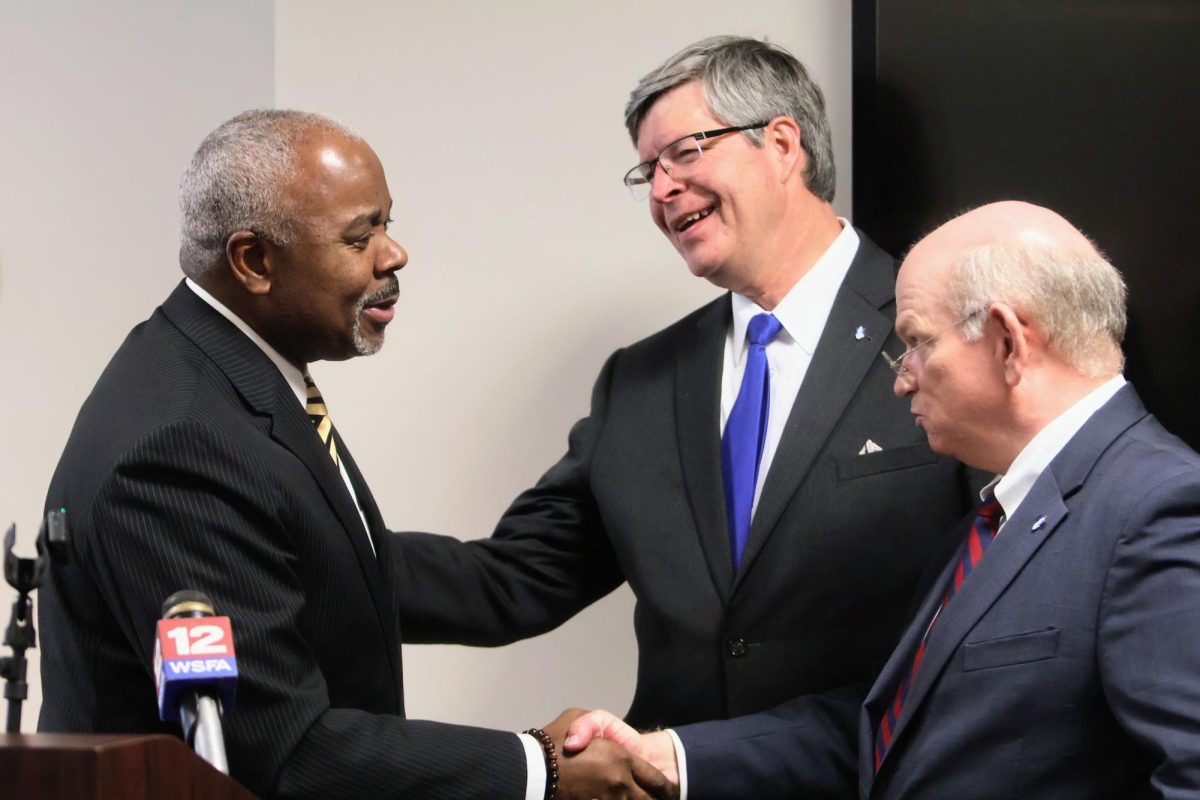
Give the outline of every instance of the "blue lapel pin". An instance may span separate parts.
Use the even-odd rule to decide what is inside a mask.
[[[860,341],[866,337],[865,326],[859,325],[855,332],[855,339]]]
[[[1046,521],[1046,517],[1044,516],[1039,516],[1037,520],[1032,524],[1030,531],[1035,532],[1039,530],[1044,526]]]

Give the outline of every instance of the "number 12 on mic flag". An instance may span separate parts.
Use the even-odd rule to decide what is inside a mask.
[[[182,691],[210,688],[219,693],[224,714],[233,708],[235,686],[238,672],[229,617],[204,617],[163,619],[158,621],[154,657],[154,668],[160,718],[165,721],[179,721],[179,696]]]

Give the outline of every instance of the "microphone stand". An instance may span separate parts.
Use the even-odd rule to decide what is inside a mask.
[[[219,699],[204,691],[201,691],[184,699],[180,706],[180,718],[186,741],[190,744],[198,755],[220,772],[228,774],[229,770],[223,735],[223,730]]]
[[[47,573],[51,558],[65,561],[67,535],[65,511],[49,511],[42,524],[37,541],[37,558],[17,558],[13,551],[16,535],[15,524],[11,525],[5,535],[4,573],[7,581],[19,594],[12,607],[11,618],[4,635],[3,644],[12,650],[13,655],[0,657],[0,675],[5,681],[4,696],[7,702],[7,716],[6,733],[20,733],[22,704],[28,697],[27,666],[26,651],[36,647],[37,640],[33,617],[33,604],[30,593],[38,587]]]

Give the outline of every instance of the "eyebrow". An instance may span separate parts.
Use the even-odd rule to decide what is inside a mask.
[[[350,220],[342,229],[343,233],[347,233],[358,227],[369,224],[370,227],[374,227],[386,219],[390,210],[390,204],[387,212],[380,208],[373,209],[360,213]]]

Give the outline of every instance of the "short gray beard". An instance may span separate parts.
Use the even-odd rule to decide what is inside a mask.
[[[381,331],[379,340],[375,342],[367,341],[362,334],[362,318],[366,305],[396,295],[398,291],[398,279],[392,274],[386,286],[375,292],[361,298],[356,307],[354,327],[352,333],[354,348],[358,355],[367,356],[375,354],[382,348],[385,332]]]
[[[355,323],[352,334],[354,347],[358,355],[363,356],[368,356],[377,353],[382,347],[384,340],[384,334],[382,331],[379,339],[375,341],[369,341],[363,337],[361,317],[364,310],[365,302],[361,300],[356,310]]]

